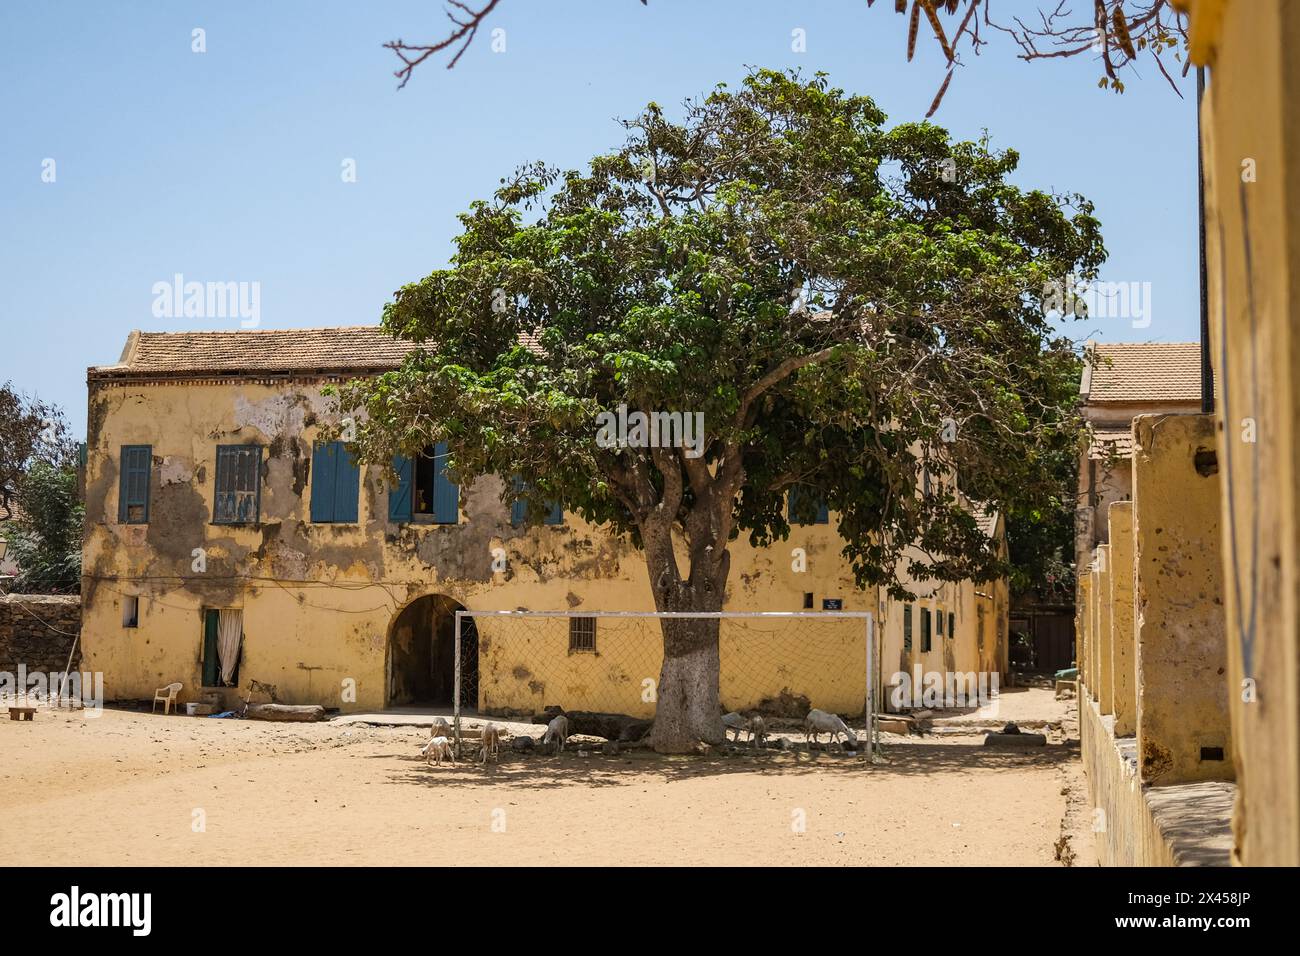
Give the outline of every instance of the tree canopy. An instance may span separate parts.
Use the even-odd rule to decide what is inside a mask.
[[[961,497],[1013,516],[1045,511],[1059,492],[1050,451],[1075,440],[1074,393],[1061,386],[1079,362],[1072,342],[1053,333],[1043,298],[1064,275],[1091,278],[1104,255],[1098,224],[1086,199],[1023,189],[1009,181],[1018,156],[984,142],[959,142],[928,122],[888,126],[873,100],[832,87],[826,77],[759,70],[686,105],[676,121],[655,103],[625,123],[625,143],[578,172],[526,165],[465,213],[451,265],[400,289],[383,311],[384,328],[417,346],[401,369],[342,388],[341,406],[362,411],[356,438],[362,459],[379,463],[445,440],[453,472],[463,483],[485,474],[518,476],[535,515],[549,502],[630,535],[646,552],[651,586],[660,610],[720,609],[729,571],[728,543],[742,533],[759,546],[789,535],[785,495],[799,487],[801,509],[820,496],[834,513],[858,582],[907,594],[905,570],[917,579],[987,579],[1008,570]],[[702,455],[681,447],[609,447],[598,439],[597,417],[619,407],[703,416]],[[672,659],[694,653],[711,639],[706,631],[667,627],[659,715]],[[698,740],[720,735],[686,720]]]

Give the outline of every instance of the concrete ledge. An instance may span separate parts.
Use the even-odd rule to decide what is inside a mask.
[[[1081,745],[1090,800],[1094,808],[1094,827],[1099,862],[1104,866],[1230,866],[1233,842],[1230,823],[1236,784],[1220,782],[1201,782],[1163,786],[1143,786],[1138,781],[1136,739],[1113,737],[1114,717],[1101,715],[1095,701],[1080,700]]]

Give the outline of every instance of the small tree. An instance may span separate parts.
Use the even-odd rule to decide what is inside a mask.
[[[625,124],[627,142],[580,174],[531,165],[503,183],[493,200],[471,204],[451,265],[401,289],[384,310],[384,328],[418,346],[399,370],[342,388],[341,407],[364,411],[356,440],[361,459],[380,464],[446,440],[455,477],[518,476],[534,515],[550,500],[629,537],[644,551],[655,606],[665,612],[722,609],[730,568],[729,543],[742,533],[761,546],[789,535],[785,496],[796,487],[799,510],[820,496],[834,513],[858,582],[904,596],[903,569],[918,578],[985,580],[1008,570],[956,493],[1010,512],[1049,506],[1055,487],[1044,452],[1071,426],[1058,383],[1077,360],[1069,341],[1052,336],[1042,301],[1059,276],[1091,277],[1104,254],[1092,208],[1084,199],[1021,190],[1006,181],[1018,158],[921,123],[888,128],[873,100],[792,75],[758,70],[735,93],[721,86],[672,122],[656,104]],[[660,752],[685,752],[722,738],[717,620],[666,619],[653,743]],[[646,412],[677,411],[704,418],[699,449],[602,442],[599,416],[621,406]],[[927,560],[907,558],[916,545]]]
[[[76,470],[67,466],[60,467],[45,461],[35,461],[24,476],[18,496],[18,516],[0,527],[9,544],[10,554],[19,569],[11,590],[22,593],[73,593],[79,589],[84,508],[78,497]]]
[[[45,461],[60,467],[73,465],[76,447],[70,436],[65,416],[59,408],[21,394],[12,387],[12,383],[5,383],[0,389],[0,521],[11,518],[23,476],[34,461]]]

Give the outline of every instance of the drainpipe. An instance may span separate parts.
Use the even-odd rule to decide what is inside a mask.
[[[1199,251],[1200,309],[1201,379],[1201,409],[1203,414],[1212,414],[1215,409],[1213,385],[1213,373],[1210,357],[1210,343],[1205,222],[1205,202],[1204,157],[1201,142],[1201,106],[1205,85],[1205,67],[1197,66],[1196,71],[1197,99],[1197,120]]]

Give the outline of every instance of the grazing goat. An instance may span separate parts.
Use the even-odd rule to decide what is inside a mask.
[[[816,744],[818,735],[822,733],[829,734],[827,747],[841,735],[845,738],[841,743],[841,750],[847,749],[846,744],[851,741],[855,750],[857,742],[856,734],[850,729],[838,715],[812,708],[805,719],[804,725],[806,745],[810,741]]]
[[[728,732],[734,733],[733,742],[738,742],[741,732],[748,730],[750,725],[749,720],[736,712],[730,712],[722,716],[722,722],[724,726],[724,735]]]
[[[443,717],[437,717],[433,722],[431,726],[431,737],[443,736],[448,737],[452,737],[452,727]]]
[[[480,761],[485,764],[491,759],[498,759],[500,746],[500,732],[496,725],[489,722],[482,727],[481,738]]]
[[[569,732],[569,726],[567,718],[562,715],[554,718],[549,723],[542,742],[543,746],[552,745],[553,753],[559,753],[563,751]]]
[[[440,766],[443,758],[447,758],[454,767],[455,760],[450,739],[445,736],[434,736],[421,751],[421,755],[425,757],[428,764]]]
[[[736,712],[731,712],[723,716],[724,732],[734,732],[732,742],[739,742],[740,734],[744,732],[749,734],[749,740],[752,746],[758,747],[766,737],[766,727],[762,716],[746,717]]]

